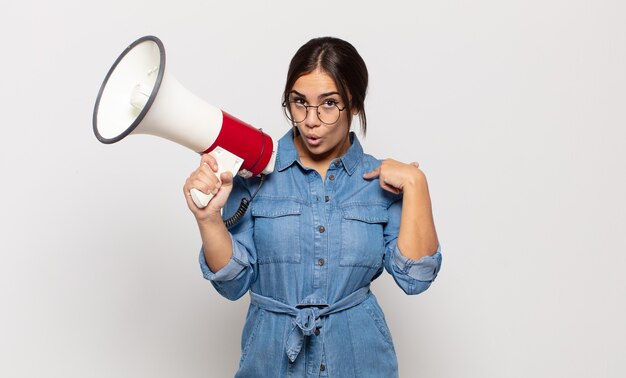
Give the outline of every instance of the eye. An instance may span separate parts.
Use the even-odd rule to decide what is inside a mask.
[[[306,103],[305,99],[300,97],[296,97],[291,100],[291,102],[295,105],[300,106],[304,106]]]
[[[322,105],[327,108],[334,107],[338,104],[338,101],[334,99],[326,99],[323,103]]]

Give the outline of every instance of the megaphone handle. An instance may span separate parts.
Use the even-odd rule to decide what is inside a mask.
[[[190,191],[191,197],[195,205],[199,208],[203,208],[207,206],[209,202],[213,197],[213,194],[209,193],[210,194],[206,194],[197,189],[193,188]]]
[[[218,166],[218,170],[216,173],[218,180],[221,174],[228,171],[234,176],[239,172],[240,168],[243,163],[243,159],[220,147],[217,147],[209,153],[216,159]],[[205,208],[213,197],[213,194],[207,194],[193,187],[190,191],[191,196],[194,203],[198,208]]]

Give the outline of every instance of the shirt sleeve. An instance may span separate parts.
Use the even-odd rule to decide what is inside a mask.
[[[410,295],[416,295],[428,289],[437,276],[440,270],[442,261],[441,246],[439,245],[432,255],[423,257],[417,260],[406,258],[397,247],[397,239],[399,231],[402,201],[400,198],[389,207],[389,221],[384,230],[386,248],[384,260],[385,269],[390,273],[400,288],[406,293]]]
[[[256,253],[253,238],[253,221],[249,212],[246,212],[239,222],[229,229],[229,233],[232,244],[232,256],[228,263],[216,272],[213,272],[209,267],[206,261],[202,246],[200,250],[199,262],[201,271],[205,279],[209,280],[218,292],[227,299],[234,300],[238,299],[246,293],[256,278],[256,271],[255,267],[256,259]],[[235,180],[233,190],[226,205],[223,210],[224,218],[228,217],[236,212],[242,197],[251,198],[243,179],[236,177]]]
[[[247,254],[238,244],[233,244],[233,254],[230,260],[226,265],[216,272],[213,272],[208,265],[204,253],[203,247],[201,247],[199,261],[201,270],[205,279],[216,282],[223,281],[229,281],[234,279],[242,273],[249,265],[249,260]],[[232,234],[229,233],[231,240],[232,242]]]

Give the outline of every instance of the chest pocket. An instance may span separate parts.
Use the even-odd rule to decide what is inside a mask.
[[[384,244],[383,227],[388,221],[388,216],[387,209],[380,205],[354,205],[342,208],[341,233],[341,247],[340,266],[359,266],[373,268],[378,268],[382,265],[384,253]]]
[[[254,240],[257,252],[257,260],[259,264],[278,263],[297,263],[301,262],[301,255],[300,240],[301,204],[297,202],[288,200],[273,200],[258,198],[252,202],[251,210],[251,214],[254,219]]]

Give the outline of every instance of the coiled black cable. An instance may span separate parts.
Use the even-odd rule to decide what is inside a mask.
[[[248,199],[245,197],[242,198],[239,206],[234,215],[224,221],[224,223],[227,228],[230,228],[240,221],[243,216],[246,212],[252,200],[256,195],[260,189],[264,181],[265,175],[260,175],[260,180],[259,185],[256,190],[252,195],[250,199]]]

